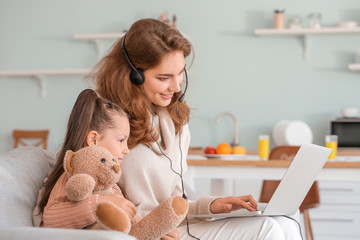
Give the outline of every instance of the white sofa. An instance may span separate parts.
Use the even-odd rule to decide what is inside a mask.
[[[33,209],[35,205],[38,192],[41,186],[43,180],[47,175],[55,161],[55,154],[35,147],[22,147],[4,153],[0,153],[0,240],[6,240],[15,239],[17,240],[26,239],[46,240],[50,239],[55,240],[60,239],[79,240],[84,239],[89,240],[96,239],[100,239],[134,240],[135,238],[120,232],[111,231],[91,230],[58,229],[52,228],[41,228],[33,226],[32,215]]]

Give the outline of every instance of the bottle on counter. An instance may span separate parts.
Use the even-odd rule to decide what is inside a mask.
[[[284,29],[285,27],[285,10],[277,9],[275,10],[274,11],[274,28],[277,29]]]

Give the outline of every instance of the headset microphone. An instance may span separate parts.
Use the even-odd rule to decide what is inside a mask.
[[[185,94],[187,90],[188,85],[188,81],[187,72],[185,68],[184,67],[185,79],[185,88],[183,94],[179,97],[178,101],[180,102],[184,102],[183,101],[185,97]]]

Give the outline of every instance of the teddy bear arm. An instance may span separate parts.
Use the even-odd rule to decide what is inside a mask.
[[[95,186],[95,182],[94,178],[89,175],[85,174],[77,174],[72,176],[68,179],[68,180],[66,184],[66,192],[69,199],[69,200],[74,201],[80,201],[85,199],[92,194],[93,191]]]
[[[94,229],[100,229],[113,230],[120,231],[125,233],[129,233],[131,225],[131,222],[127,214],[120,208],[115,204],[114,203],[109,201],[99,203],[96,207],[95,212],[95,216],[97,220],[96,228]]]
[[[141,219],[138,223],[134,223],[130,231],[130,235],[134,236],[140,240],[152,240],[158,239],[165,235],[169,232],[176,228],[181,222],[184,218],[187,213],[188,209],[188,204],[186,200],[179,196],[175,196],[168,199],[163,202],[156,208],[147,215]]]

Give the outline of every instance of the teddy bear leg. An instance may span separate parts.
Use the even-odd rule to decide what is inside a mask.
[[[100,202],[96,207],[95,212],[95,216],[97,220],[97,224],[91,229],[103,229],[119,231],[126,233],[129,233],[131,227],[131,223],[129,218],[127,214],[121,209],[113,203],[111,202]]]
[[[153,240],[161,238],[163,236],[177,227],[185,217],[187,213],[188,209],[188,202],[180,196],[175,196],[177,197],[172,197],[164,201],[160,205],[147,215],[141,219],[138,223],[134,224],[131,228],[130,235],[135,236],[139,240]]]

